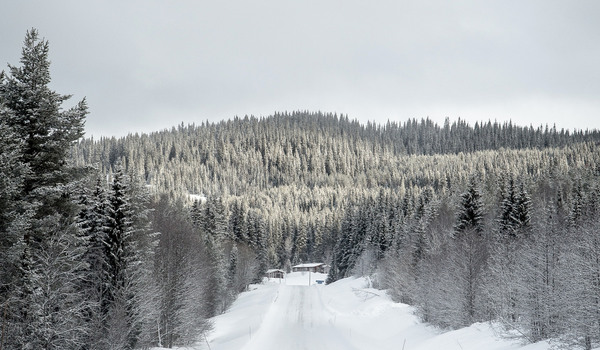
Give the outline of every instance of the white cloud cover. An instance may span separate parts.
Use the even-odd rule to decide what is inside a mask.
[[[17,65],[25,30],[35,26],[50,43],[54,89],[61,93],[73,93],[75,100],[87,96],[91,111],[86,124],[87,135],[102,136],[123,135],[129,132],[150,132],[178,124],[226,119],[240,114],[268,115],[276,111],[311,110],[344,113],[361,120],[387,121],[429,117],[441,123],[446,116],[471,121],[494,119],[501,121],[511,119],[519,124],[555,124],[567,128],[600,128],[600,71],[597,67],[600,57],[600,23],[596,18],[600,5],[597,1],[383,1],[272,0],[211,2],[186,0],[172,1],[145,0],[127,1],[13,1],[3,4],[4,19],[0,24],[0,60]]]

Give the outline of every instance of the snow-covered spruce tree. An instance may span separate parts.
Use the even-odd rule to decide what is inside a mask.
[[[85,313],[90,330],[87,335],[87,344],[100,344],[106,335],[104,326],[106,318],[108,303],[105,299],[109,287],[107,275],[107,258],[105,248],[105,243],[107,238],[109,219],[109,206],[106,185],[98,178],[93,189],[83,189],[80,195],[79,203],[81,208],[77,220],[83,238],[87,243],[82,259],[87,264],[83,272],[85,277],[81,282],[79,288],[81,292],[90,303]]]
[[[490,313],[508,329],[515,330],[529,341],[536,341],[557,335],[561,311],[558,304],[560,289],[559,262],[564,259],[564,249],[570,242],[563,246],[560,242],[566,237],[565,230],[566,215],[563,211],[559,180],[540,181],[536,190],[535,220],[531,219],[532,201],[526,186],[525,177],[521,177],[518,189],[510,179],[504,193],[513,192],[512,203],[508,200],[511,196],[504,195],[499,209],[504,215],[498,220],[495,235],[490,241],[490,253],[488,274],[485,281]]]
[[[371,251],[374,264],[384,256],[386,250],[390,247],[393,236],[391,221],[392,213],[392,208],[389,196],[381,189],[374,203],[365,209],[369,210],[370,223],[367,232],[367,241],[368,245],[367,249]]]
[[[508,180],[505,181],[503,177],[499,180],[500,190],[500,215],[498,219],[498,225],[500,233],[506,236],[514,236],[515,223],[514,222],[514,208],[516,204],[516,196],[515,191],[514,176],[510,175]]]
[[[236,241],[248,242],[249,238],[248,235],[247,214],[247,210],[245,206],[241,203],[237,201],[234,201],[231,206],[229,222],[229,230],[233,236]]]
[[[390,246],[383,259],[378,265],[380,272],[379,282],[381,286],[388,289],[395,300],[405,303],[412,303],[412,293],[408,291],[414,284],[414,276],[411,277],[412,271],[412,250],[413,246],[411,241],[412,231],[409,224],[412,214],[412,202],[414,202],[412,195],[405,195],[395,200],[394,214],[392,220],[392,225],[393,232]]]
[[[31,171],[25,178],[24,190],[27,195],[34,195],[35,189],[45,186],[51,186],[69,181],[68,152],[74,141],[80,139],[84,133],[83,126],[85,117],[87,113],[87,107],[84,100],[67,110],[62,110],[62,104],[69,99],[70,95],[61,95],[51,90],[48,86],[51,80],[50,73],[50,62],[48,58],[49,45],[47,41],[39,39],[37,30],[33,29],[26,33],[20,67],[9,65],[9,74],[2,79],[0,86],[0,99],[4,105],[11,112],[3,113],[3,121],[11,127],[23,141],[22,161],[30,167]]]
[[[577,179],[577,180],[573,186],[570,197],[571,207],[569,218],[569,225],[572,227],[576,227],[581,224],[584,218],[584,193],[582,181],[581,179]]]
[[[69,150],[75,141],[82,137],[84,118],[88,111],[84,100],[67,110],[63,110],[62,105],[70,96],[57,94],[49,88],[50,78],[47,41],[39,39],[37,31],[33,29],[26,34],[19,67],[9,65],[9,74],[0,76],[0,125],[8,126],[15,140],[20,140],[17,158],[17,163],[8,162],[6,166],[24,165],[28,170],[16,176],[19,201],[13,201],[18,216],[8,219],[13,222],[0,228],[2,236],[12,238],[5,248],[18,253],[17,262],[11,266],[19,268],[17,275],[12,274],[10,285],[4,286],[1,300],[18,300],[14,303],[4,304],[3,314],[5,330],[2,346],[13,347],[27,346],[43,349],[74,349],[82,346],[83,335],[88,331],[78,314],[87,302],[73,286],[82,278],[79,258],[84,241],[78,239],[79,231],[75,223],[77,209],[72,194],[76,192],[75,183],[80,176],[79,169],[68,164]],[[67,322],[58,318],[65,317],[69,310],[73,310],[73,317]]]
[[[508,239],[513,239],[526,233],[529,228],[531,219],[530,216],[531,204],[531,200],[525,186],[524,179],[521,179],[518,185],[515,184],[514,176],[511,174],[505,184],[501,188],[501,205],[500,216],[498,220],[499,228],[500,233]]]
[[[292,264],[297,264],[307,262],[307,257],[308,257],[306,249],[307,249],[307,232],[305,224],[301,221],[295,225],[293,238],[292,259]]]
[[[148,225],[147,193],[125,174],[122,168],[118,168],[114,174],[108,197],[109,202],[107,231],[104,242],[106,263],[105,278],[105,292],[102,298],[102,308],[105,315],[105,327],[107,336],[104,340],[104,346],[109,349],[131,349],[137,346],[147,345],[154,339],[153,334],[158,316],[153,311],[158,309],[155,297],[157,291],[152,276],[150,266],[152,262],[156,236],[150,232]]]
[[[459,236],[468,231],[474,231],[480,234],[483,230],[484,211],[482,197],[478,185],[477,176],[471,176],[465,192],[460,195],[460,203],[458,208],[455,229],[456,235]]]
[[[248,216],[248,231],[250,234],[251,246],[255,253],[258,261],[258,267],[255,272],[255,276],[253,278],[253,282],[257,283],[261,281],[268,268],[267,228],[263,218],[257,213],[252,212]]]
[[[126,281],[125,271],[128,265],[128,258],[133,255],[131,238],[132,228],[132,221],[130,215],[130,201],[129,194],[127,190],[128,180],[122,169],[118,169],[114,175],[112,181],[108,199],[109,203],[108,214],[107,231],[104,240],[106,267],[105,276],[107,280],[106,296],[102,299],[107,303],[106,312],[108,312],[108,307],[115,299],[120,290],[125,289]]]
[[[224,245],[227,238],[227,220],[225,208],[220,198],[210,198],[205,202],[198,205],[192,212],[193,220],[203,239],[203,243],[206,247],[209,255],[208,265],[209,273],[206,280],[207,285],[211,287],[206,290],[206,294],[203,299],[205,303],[205,308],[209,317],[222,313],[228,306],[228,304],[231,300],[227,292],[227,264]]]
[[[132,281],[132,288],[134,295],[134,319],[136,329],[139,333],[137,347],[146,347],[154,343],[156,336],[156,326],[158,318],[158,288],[152,274],[155,253],[160,233],[152,230],[150,218],[151,211],[150,206],[150,194],[145,184],[136,174],[130,177],[130,192],[133,228],[133,238],[135,253],[134,263],[131,275]]]
[[[531,226],[531,198],[526,188],[524,181],[522,180],[519,184],[519,190],[517,195],[515,209],[514,214],[514,221],[518,230],[523,234],[527,234]]]
[[[491,241],[489,264],[489,274],[486,278],[486,287],[489,296],[490,312],[500,319],[508,327],[517,328],[521,310],[519,276],[523,269],[521,268],[524,246],[531,228],[530,218],[531,200],[525,186],[525,179],[523,175],[518,185],[515,184],[514,175],[510,174],[507,178],[501,178],[499,182],[500,197],[499,214]]]
[[[462,319],[462,323],[453,326],[467,326],[480,319],[477,311],[483,291],[483,276],[486,266],[488,255],[486,238],[484,234],[484,211],[482,197],[478,188],[478,182],[476,176],[472,176],[465,192],[461,194],[460,202],[457,212],[454,238],[451,244],[451,258],[448,262],[447,267],[451,276],[460,287],[461,294],[460,302],[453,306],[459,308]]]
[[[366,219],[361,216],[362,211],[360,207],[356,206],[347,208],[341,223],[341,233],[335,246],[333,253],[332,271],[328,277],[327,283],[331,283],[338,279],[344,278],[349,276],[357,260],[362,253],[364,248],[364,239],[366,232]]]

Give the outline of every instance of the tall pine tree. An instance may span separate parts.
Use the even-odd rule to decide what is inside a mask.
[[[88,110],[84,100],[67,110],[63,110],[62,105],[71,96],[58,94],[49,88],[50,78],[49,46],[47,40],[40,40],[36,30],[32,29],[26,34],[19,67],[10,65],[8,75],[0,74],[0,125],[10,131],[16,140],[20,140],[18,147],[2,145],[8,152],[5,156],[9,162],[2,167],[10,169],[12,176],[19,176],[15,187],[19,201],[14,201],[16,216],[2,215],[1,236],[11,238],[3,244],[3,248],[18,252],[17,273],[12,275],[10,287],[3,291],[2,299],[19,301],[4,307],[4,323],[10,321],[6,345],[11,347],[16,345],[42,349],[71,349],[81,346],[87,329],[78,315],[85,307],[86,302],[75,287],[82,278],[81,253],[86,241],[82,240],[75,220],[78,208],[73,198],[81,170],[68,164],[69,151],[74,142],[83,136],[83,123]],[[74,323],[63,322],[69,310],[73,312],[71,319]],[[29,170],[19,174],[14,171],[23,165]]]

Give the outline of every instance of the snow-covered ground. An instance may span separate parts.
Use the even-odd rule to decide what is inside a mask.
[[[272,279],[261,285],[253,286],[251,291],[242,293],[227,313],[214,318],[214,330],[193,349],[221,350],[320,349],[383,349],[430,350],[447,349],[466,350],[470,349],[505,350],[549,350],[550,344],[543,342],[523,346],[516,342],[498,337],[488,324],[477,324],[456,331],[444,332],[422,323],[414,315],[412,306],[392,302],[385,292],[368,287],[368,280],[363,278],[347,278],[326,286],[317,284],[316,280],[326,280],[326,275],[305,272],[289,273],[284,280]]]

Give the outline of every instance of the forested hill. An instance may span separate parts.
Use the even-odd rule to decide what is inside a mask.
[[[74,156],[78,164],[92,164],[109,174],[119,162],[128,172],[136,175],[157,193],[167,193],[174,197],[197,195],[222,198],[230,204],[234,198],[243,206],[257,210],[271,223],[279,223],[282,217],[288,217],[295,222],[305,219],[311,222],[331,216],[337,218],[341,216],[346,202],[356,202],[385,190],[401,196],[407,193],[418,194],[425,187],[437,193],[461,192],[468,176],[477,172],[492,180],[500,173],[528,174],[532,176],[560,171],[566,174],[574,168],[595,166],[597,159],[596,145],[600,138],[599,131],[567,131],[553,127],[520,127],[510,122],[502,124],[489,122],[472,126],[460,120],[440,126],[429,120],[410,120],[402,124],[362,124],[345,116],[318,113],[297,112],[272,115],[265,118],[245,117],[217,123],[204,123],[200,125],[183,125],[151,134],[131,135],[121,138],[84,139],[75,147]]]
[[[272,264],[297,263],[300,255],[293,256],[291,251],[294,245],[282,248],[287,238],[296,236],[302,231],[325,246],[309,248],[305,256],[328,260],[337,238],[342,218],[347,208],[370,199],[388,196],[391,203],[412,202],[425,190],[455,202],[455,195],[463,191],[470,175],[480,174],[487,200],[493,209],[497,204],[499,181],[510,175],[529,185],[546,178],[565,179],[567,187],[578,177],[593,173],[600,164],[600,157],[597,150],[600,134],[597,130],[571,132],[550,127],[520,127],[510,122],[502,124],[489,122],[472,126],[461,120],[438,125],[429,120],[410,120],[402,124],[361,124],[346,117],[333,114],[297,112],[278,114],[264,118],[244,117],[222,122],[174,127],[170,130],[120,138],[84,139],[74,148],[74,156],[78,164],[92,164],[108,175],[119,164],[143,181],[155,193],[166,193],[172,198],[188,198],[192,195],[222,199],[229,212],[252,212],[265,222]]]
[[[511,122],[500,124],[496,122],[477,123],[473,126],[460,119],[452,123],[447,119],[442,127],[428,119],[418,121],[413,119],[402,123],[389,122],[385,125],[369,123],[365,125],[347,117],[320,113],[296,112],[279,114],[264,118],[246,117],[215,123],[205,123],[178,127],[150,134],[132,135],[122,138],[85,139],[78,145],[75,157],[79,162],[98,165],[106,173],[118,162],[140,175],[147,183],[168,191],[180,191],[199,194],[244,194],[249,187],[268,188],[302,183],[311,187],[328,182],[345,184],[343,178],[349,176],[355,180],[367,175],[369,182],[387,182],[387,186],[396,187],[398,178],[404,176],[388,166],[407,155],[432,155],[470,153],[478,151],[506,149],[533,149],[560,148],[578,143],[600,140],[599,131],[579,131],[557,130],[555,126],[524,127],[515,125]],[[383,176],[370,176],[375,169],[393,171]]]

